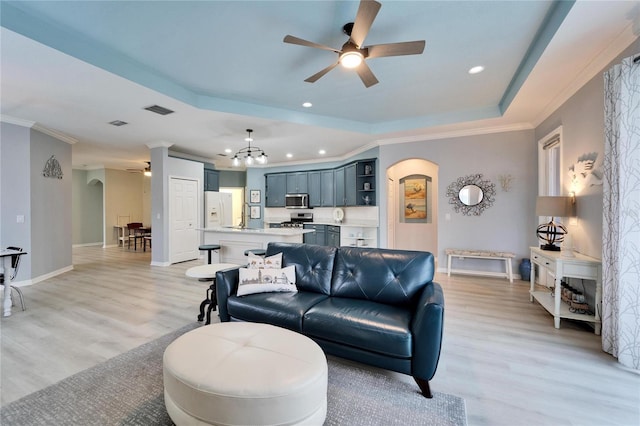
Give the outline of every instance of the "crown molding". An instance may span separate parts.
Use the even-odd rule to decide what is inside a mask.
[[[169,148],[175,144],[165,141],[158,141],[154,142],[150,142],[145,145],[150,149],[165,147],[163,148]]]
[[[40,123],[35,123],[32,128],[42,133],[44,133],[57,139],[64,142],[72,145],[77,143],[79,141],[72,137],[62,133],[55,130],[50,129],[39,124]]]
[[[634,42],[639,37],[634,34],[633,23],[630,23],[612,42],[593,58],[589,64],[583,68],[581,72],[574,78],[570,84],[555,97],[533,121],[534,126],[536,127],[543,123],[546,119],[563,105],[572,96],[613,61],[622,52]]]
[[[381,139],[377,141],[377,145],[386,145],[402,143],[408,143],[442,139],[447,139],[461,137],[473,136],[506,132],[528,130],[534,129],[533,125],[529,123],[517,123],[501,126],[495,126],[480,128],[455,130],[444,132],[429,134],[425,134],[406,137],[385,139]]]
[[[5,123],[17,125],[23,127],[31,128],[32,127],[36,124],[36,122],[22,119],[2,114],[1,116],[0,114],[0,121]]]

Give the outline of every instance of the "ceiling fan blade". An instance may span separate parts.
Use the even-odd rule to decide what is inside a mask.
[[[373,0],[361,0],[354,23],[350,38],[356,45],[359,49],[361,47],[381,6],[381,4]]]
[[[330,47],[312,42],[289,35],[286,35],[283,40],[283,42],[293,44],[325,50],[331,51],[333,52],[340,53],[341,51]]]
[[[334,68],[340,63],[338,62],[335,63],[327,67],[315,74],[304,80],[306,82],[313,83],[315,82],[326,74]]]
[[[423,53],[425,46],[425,40],[417,41],[383,44],[368,46],[368,53],[367,58],[372,58],[393,56],[410,55],[419,54]]]
[[[377,79],[364,60],[359,66],[355,68],[356,71],[359,76],[366,87],[368,88],[378,83]]]

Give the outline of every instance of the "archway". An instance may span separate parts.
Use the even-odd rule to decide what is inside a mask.
[[[438,210],[438,164],[422,159],[408,159],[399,162],[388,168],[386,172],[388,201],[387,206],[387,244],[388,248],[428,251],[432,253],[438,253],[438,240],[437,236],[438,222],[437,214]]]

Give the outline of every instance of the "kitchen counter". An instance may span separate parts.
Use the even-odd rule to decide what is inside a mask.
[[[296,228],[250,228],[222,227],[198,228],[198,230],[203,232],[203,244],[216,244],[222,246],[217,255],[218,259],[212,259],[212,262],[219,263],[230,263],[242,265],[246,264],[247,258],[243,253],[249,249],[266,249],[269,242],[280,242],[303,243],[303,234],[315,231]]]
[[[300,228],[249,228],[227,227],[211,227],[207,228],[198,228],[197,230],[207,233],[223,233],[236,235],[245,234],[279,236],[291,237],[292,236],[300,236],[305,233],[314,232],[313,230],[307,230]]]

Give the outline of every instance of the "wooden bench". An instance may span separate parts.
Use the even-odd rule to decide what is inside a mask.
[[[515,253],[505,252],[501,252],[485,250],[446,249],[445,252],[447,255],[447,275],[451,277],[451,273],[490,276],[496,276],[508,278],[510,283],[513,283],[513,277],[511,259],[515,257]],[[497,260],[501,260],[505,262],[505,272],[492,272],[471,270],[457,269],[453,270],[451,267],[452,259],[454,257],[461,258],[471,258]]]

